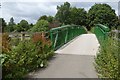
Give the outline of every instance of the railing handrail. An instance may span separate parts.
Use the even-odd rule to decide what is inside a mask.
[[[100,24],[95,24],[95,26],[97,26],[101,28],[104,32],[109,32],[110,30],[107,26]]]
[[[108,37],[110,32],[108,31],[110,31],[109,27],[106,26],[101,24],[95,24],[95,27],[94,32],[97,37],[99,42],[101,43],[99,44],[102,44],[104,40],[108,39]]]
[[[85,33],[87,33],[86,29],[82,26],[78,25],[67,25],[59,27],[55,28],[52,28],[50,31],[50,38],[52,42],[53,48],[53,49],[57,49],[61,46],[74,38],[79,35]]]
[[[71,26],[69,25],[65,25],[60,27],[54,28],[53,28],[49,31],[53,30],[56,30],[64,28],[67,28]]]

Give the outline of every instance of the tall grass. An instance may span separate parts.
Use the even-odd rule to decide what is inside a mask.
[[[119,58],[120,58],[119,54],[120,54],[119,50],[120,48],[118,44],[120,43],[120,42],[117,42],[119,41],[112,39],[114,38],[109,38],[109,39],[104,41],[104,43],[103,41],[99,50],[99,52],[96,58],[95,59],[95,63],[96,61],[95,66],[98,73],[98,76],[101,78],[114,78],[116,80],[120,80],[118,65],[119,66],[118,62],[119,64]]]

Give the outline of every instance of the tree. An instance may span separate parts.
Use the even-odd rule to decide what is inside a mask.
[[[50,23],[49,24],[49,29],[59,27],[61,26],[61,23],[59,21],[55,20],[54,20]]]
[[[47,31],[48,30],[48,26],[49,24],[47,20],[40,20],[34,25],[36,26],[34,26],[29,30],[33,32],[38,32]]]
[[[4,19],[2,18],[0,18],[0,32],[4,32],[6,31],[7,24],[6,23]],[[1,30],[2,30],[3,31],[1,31]]]
[[[16,24],[14,22],[13,16],[11,19],[10,17],[10,22],[8,23],[12,24]]]
[[[64,24],[69,24],[70,22],[70,3],[66,2],[62,5],[61,6],[57,6],[57,10],[58,10],[55,16],[56,20],[57,20]]]
[[[16,25],[13,18],[14,17],[10,18],[10,22],[9,22],[7,27],[7,31],[10,32],[14,31],[14,28]]]
[[[94,25],[95,24],[101,23],[102,24],[107,25],[111,28],[112,25],[113,27],[115,23],[116,13],[115,15],[115,10],[114,10],[107,4],[96,4],[92,6],[88,12],[89,26],[89,27]]]
[[[87,12],[82,8],[78,8],[74,7],[70,9],[70,15],[71,13],[70,18],[71,24],[82,25],[86,26],[84,25],[86,25],[87,17]]]
[[[116,30],[119,26],[120,28],[120,20],[118,16],[116,16],[114,27]]]
[[[41,20],[47,20],[47,16],[45,15],[41,16],[38,20],[38,21]]]
[[[41,16],[38,20],[38,21],[41,20],[47,20],[50,24],[52,22],[54,17],[52,16],[48,16],[45,15]]]
[[[30,27],[31,29],[34,25],[32,22],[30,25]]]
[[[48,15],[47,20],[49,23],[53,22],[54,18],[53,16],[49,16]]]
[[[25,20],[21,20],[19,24],[19,25],[21,29],[20,31],[27,31],[29,29],[29,25],[27,21]]]
[[[20,23],[18,23],[15,27],[14,29],[16,29],[13,31],[17,32],[21,32],[22,30],[21,25],[20,27]]]

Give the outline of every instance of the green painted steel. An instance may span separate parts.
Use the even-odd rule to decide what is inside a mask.
[[[59,48],[63,45],[71,40],[77,36],[81,35],[79,34],[83,34],[87,33],[87,31],[84,27],[77,25],[67,25],[59,27],[55,28],[52,28],[50,31],[50,38],[52,42],[53,48],[54,50],[55,48],[55,50]]]
[[[107,40],[109,33],[110,29],[108,27],[101,24],[96,24],[94,30],[94,32],[98,39],[101,44],[106,38]]]

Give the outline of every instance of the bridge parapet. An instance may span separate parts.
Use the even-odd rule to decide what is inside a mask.
[[[84,27],[77,25],[66,25],[64,26],[59,27],[55,28],[52,28],[50,31],[50,38],[52,42],[53,47],[55,50],[59,48],[63,45],[71,40],[76,37],[80,35],[81,34],[87,33],[87,31]]]
[[[100,24],[96,24],[94,30],[94,32],[98,39],[100,43],[103,41],[108,38],[110,30],[107,26]]]

